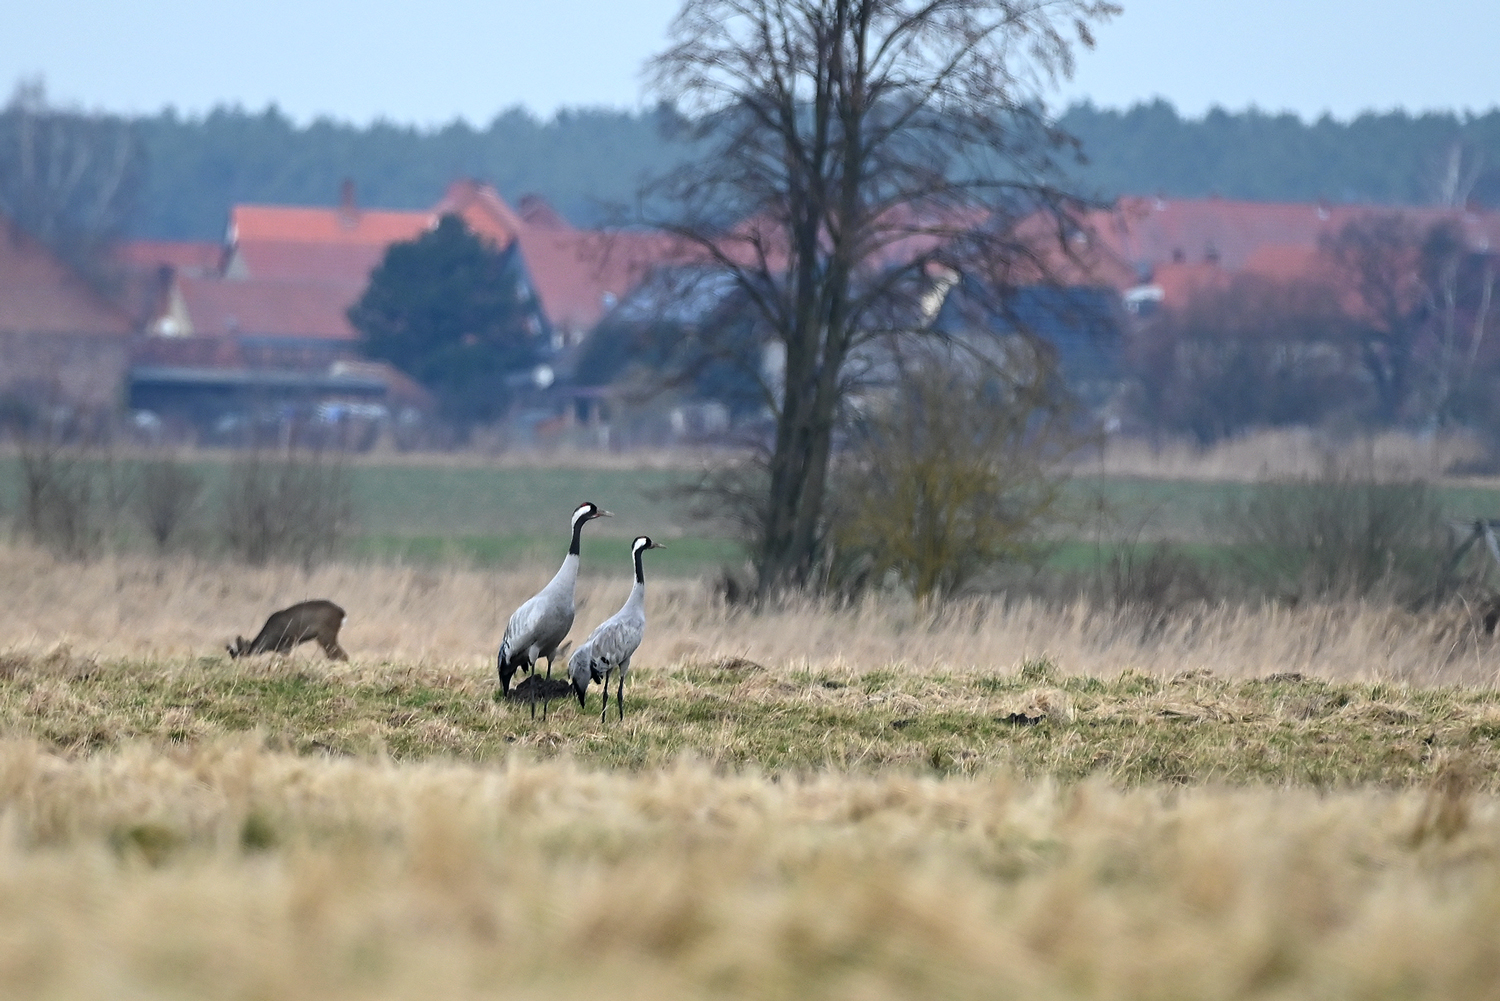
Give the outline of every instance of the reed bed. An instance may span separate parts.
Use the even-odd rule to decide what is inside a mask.
[[[1379,603],[1204,605],[1166,615],[1135,608],[1110,608],[1085,600],[1061,603],[996,596],[925,608],[895,597],[876,597],[846,608],[800,599],[758,614],[725,606],[702,581],[653,580],[648,583],[649,630],[635,663],[646,667],[738,657],[775,669],[980,674],[1009,673],[1026,660],[1046,656],[1063,674],[1113,677],[1132,670],[1163,678],[1205,669],[1227,679],[1293,672],[1330,680],[1492,685],[1500,675],[1500,651],[1461,607],[1420,617]],[[115,555],[84,564],[58,560],[37,549],[0,546],[0,649],[38,654],[62,646],[81,656],[165,660],[219,655],[236,634],[253,635],[270,612],[305,598],[333,599],[349,612],[341,641],[356,662],[439,665],[448,673],[487,678],[506,618],[555,570],[549,563],[500,572],[373,565],[330,565],[307,573],[295,567],[256,568],[187,559]],[[629,591],[629,567],[623,558],[617,567],[588,566],[579,587],[578,637],[617,608]],[[321,658],[311,646],[295,654],[296,658]]]

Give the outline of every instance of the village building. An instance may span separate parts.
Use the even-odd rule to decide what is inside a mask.
[[[157,306],[136,349],[129,381],[130,406],[200,426],[230,419],[248,412],[370,412],[420,409],[425,402],[422,390],[390,366],[363,359],[348,314],[391,244],[416,239],[449,213],[461,216],[468,228],[501,250],[513,252],[541,310],[534,325],[548,333],[553,356],[566,360],[611,305],[641,280],[665,245],[660,236],[575,229],[539,199],[525,198],[518,212],[487,184],[457,181],[432,208],[415,212],[360,208],[347,182],[337,207],[238,205],[231,209],[225,242],[214,256],[184,245],[154,244],[131,248],[136,262],[157,250],[164,278]]]
[[[0,217],[0,402],[11,417],[31,417],[45,411],[53,420],[99,420],[116,412],[121,404],[133,325],[128,313],[88,283],[40,243]]]
[[[337,204],[322,207],[237,205],[230,208],[223,242],[132,241],[117,249],[119,280],[106,296],[36,242],[0,220],[0,398],[98,415],[132,409],[197,435],[255,418],[362,415],[380,421],[423,412],[429,402],[423,389],[391,366],[366,359],[347,314],[392,244],[415,239],[451,212],[495,247],[512,253],[537,312],[533,320],[549,349],[525,396],[533,424],[600,423],[611,395],[600,371],[576,380],[572,375],[597,328],[641,322],[640,311],[674,286],[647,278],[692,268],[692,258],[666,233],[577,229],[535,196],[511,205],[490,185],[459,180],[430,208],[407,211],[363,208],[347,184]],[[1080,216],[1068,232],[1067,253],[1050,250],[1034,281],[1017,281],[1014,306],[994,313],[985,324],[1033,331],[1054,344],[1066,368],[1079,375],[1093,400],[1107,397],[1111,366],[1125,328],[1246,274],[1277,281],[1332,280],[1321,247],[1348,224],[1366,216],[1398,212],[1417,229],[1451,222],[1472,254],[1495,255],[1500,247],[1500,213],[1448,209],[1128,197]],[[718,302],[693,321],[704,322],[724,309]],[[944,324],[956,323],[951,306],[942,315]],[[611,353],[594,350],[595,367]],[[1038,241],[1056,238],[1039,226]]]

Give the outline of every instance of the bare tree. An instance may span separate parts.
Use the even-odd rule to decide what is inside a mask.
[[[1180,305],[1163,311],[1133,330],[1126,358],[1135,414],[1156,432],[1189,433],[1205,446],[1253,427],[1319,423],[1336,414],[1365,414],[1370,407],[1369,393],[1345,334],[1348,323],[1334,288],[1315,280],[1284,281],[1255,275],[1239,275],[1219,286],[1200,289]]]
[[[1373,214],[1348,222],[1339,232],[1323,242],[1321,249],[1355,297],[1351,331],[1362,364],[1377,395],[1377,418],[1384,423],[1395,423],[1411,396],[1416,376],[1417,348],[1427,313],[1420,265],[1423,232],[1414,222],[1398,213]]]
[[[1481,355],[1486,346],[1496,286],[1497,255],[1470,250],[1458,225],[1442,222],[1428,232],[1421,249],[1421,270],[1426,308],[1435,341],[1429,390],[1431,423],[1446,424],[1463,408],[1457,403],[1473,392],[1479,372]]]
[[[681,237],[715,281],[729,276],[773,352],[754,373],[774,419],[753,543],[759,593],[810,582],[822,537],[827,478],[842,404],[861,376],[856,360],[864,343],[919,316],[933,264],[975,276],[996,291],[1037,276],[1045,257],[1021,222],[1045,217],[1059,236],[1071,201],[1055,184],[1059,156],[1077,150],[1047,114],[1043,93],[1072,70],[1074,46],[1092,46],[1089,25],[1119,11],[1100,0],[688,0],[671,27],[671,46],[651,64],[654,89],[685,112],[705,155],[679,169],[651,194],[650,204],[671,204],[679,214],[666,228]]]
[[[1457,223],[1443,220],[1424,228],[1398,213],[1373,214],[1350,222],[1321,246],[1353,297],[1346,304],[1347,330],[1378,399],[1377,419],[1386,424],[1405,419],[1435,426],[1451,418],[1455,399],[1469,390],[1486,343],[1495,285],[1495,259],[1492,253],[1472,249]]]
[[[0,213],[39,240],[93,282],[105,281],[108,248],[125,232],[144,173],[144,149],[129,122],[118,117],[86,114],[49,105],[43,83],[39,80],[21,82],[0,114]]]
[[[1434,173],[1433,189],[1436,203],[1444,207],[1463,208],[1467,205],[1486,166],[1484,152],[1461,140],[1452,142],[1447,149]]]
[[[231,553],[250,564],[262,565],[273,560],[293,560],[309,569],[334,555],[350,531],[354,515],[352,488],[347,469],[339,456],[329,457],[317,452],[302,453],[290,448],[281,454],[250,450],[236,457],[230,466],[221,512],[222,535]]]

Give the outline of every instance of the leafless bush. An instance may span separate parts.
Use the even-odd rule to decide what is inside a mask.
[[[298,454],[294,449],[278,455],[255,450],[235,460],[229,469],[222,510],[222,532],[229,551],[246,562],[258,566],[277,559],[298,562],[308,569],[333,555],[351,528],[353,517],[352,489],[347,471],[341,459],[317,453]]]
[[[1138,610],[1153,616],[1167,616],[1181,609],[1213,600],[1223,588],[1208,568],[1180,547],[1169,542],[1152,544],[1130,544],[1116,551],[1101,569],[1102,599],[1118,608]]]
[[[204,490],[204,478],[187,464],[175,458],[163,458],[149,461],[140,468],[137,477],[134,508],[137,515],[159,551],[165,551],[181,533],[198,509]]]
[[[129,489],[110,453],[61,444],[40,430],[35,434],[18,436],[21,495],[17,527],[31,540],[57,554],[70,559],[89,559],[101,553],[116,513],[129,497]]]
[[[1229,505],[1225,520],[1231,539],[1241,545],[1252,570],[1259,572],[1273,588],[1298,598],[1386,596],[1409,603],[1433,592],[1442,571],[1444,538],[1438,497],[1428,484],[1420,480],[1386,481],[1330,467],[1321,476],[1261,483],[1241,502]]]

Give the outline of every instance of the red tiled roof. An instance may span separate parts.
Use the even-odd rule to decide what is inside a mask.
[[[613,304],[638,285],[652,268],[673,259],[674,240],[662,234],[627,232],[591,232],[526,229],[521,236],[521,251],[545,314],[553,324],[577,330],[588,329],[598,322]]]
[[[127,268],[139,270],[155,269],[166,265],[181,273],[200,275],[213,273],[218,270],[224,257],[225,249],[221,243],[204,241],[179,241],[133,240],[120,245],[115,254]]]
[[[336,284],[249,279],[235,280],[185,277],[177,279],[193,336],[260,336],[351,341],[359,336],[345,316],[345,311],[358,296],[360,289]]]
[[[571,229],[571,225],[541,196],[529,194],[522,196],[516,209],[525,223],[533,227],[556,229]]]
[[[1168,306],[1177,306],[1187,303],[1193,296],[1206,291],[1221,291],[1229,287],[1231,275],[1218,265],[1203,262],[1191,263],[1165,263],[1154,270],[1151,283],[1162,290],[1162,303]]]
[[[1447,219],[1457,223],[1477,250],[1500,248],[1500,212],[1477,213],[1445,208],[1396,208],[1383,206],[1245,202],[1222,199],[1172,199],[1129,197],[1120,199],[1113,208],[1090,213],[1084,221],[1102,246],[1125,263],[1151,267],[1170,262],[1201,262],[1214,259],[1230,272],[1247,269],[1253,255],[1267,247],[1316,249],[1324,236],[1332,236],[1348,223],[1370,215],[1397,212],[1422,228]]]
[[[526,227],[525,221],[510,207],[493,187],[470,180],[461,180],[453,183],[432,211],[434,216],[458,214],[473,233],[486,238],[498,248],[503,249],[510,246]]]
[[[408,212],[236,205],[231,214],[232,249],[221,280],[199,279],[184,272],[180,285],[185,310],[195,334],[221,335],[234,331],[246,334],[353,339],[344,311],[359,295],[390,244],[417,238],[443,214],[457,213],[470,229],[501,249],[517,243],[544,313],[553,324],[570,329],[586,329],[644,278],[650,267],[673,258],[674,240],[660,233],[577,231],[539,198],[526,198],[519,214],[492,187],[469,181],[456,182],[430,212]]]
[[[387,246],[374,244],[321,243],[300,241],[253,240],[241,242],[234,250],[228,271],[228,278],[248,278],[254,280],[296,281],[354,286],[357,294],[368,282],[370,274],[383,258]]]
[[[628,231],[586,231],[574,229],[549,210],[541,215],[533,201],[529,214],[541,220],[535,225],[513,210],[493,187],[464,180],[453,184],[434,210],[434,215],[457,213],[471,230],[504,249],[519,240],[521,254],[545,315],[553,325],[581,330],[595,325],[608,309],[611,299],[618,300],[638,284],[652,267],[673,260],[676,241],[666,234]]]
[[[0,217],[0,332],[118,335],[122,337],[131,333],[131,324],[125,313],[106,301],[42,245]]]
[[[231,244],[257,241],[306,242],[328,244],[361,244],[383,247],[389,244],[413,239],[431,225],[434,214],[424,211],[367,210],[354,207],[333,208],[238,205],[231,209],[229,236]]]

